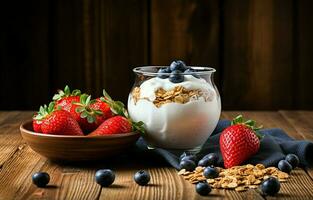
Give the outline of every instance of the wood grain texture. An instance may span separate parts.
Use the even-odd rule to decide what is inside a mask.
[[[275,109],[290,107],[292,103],[292,96],[290,88],[293,88],[292,63],[292,27],[289,22],[292,21],[292,1],[275,1],[267,0],[263,1],[252,0],[248,1],[225,1],[224,6],[224,66],[223,71],[224,77],[222,89],[223,97],[224,109],[235,108],[239,103],[241,109],[262,109],[266,108]]]
[[[313,40],[310,39],[313,34],[313,17],[312,13],[313,2],[309,0],[304,0],[300,1],[296,1],[295,8],[297,9],[295,13],[296,22],[295,43],[296,47],[295,52],[297,56],[296,65],[294,68],[294,74],[297,80],[297,95],[295,99],[295,105],[300,108],[313,109],[313,92],[312,88],[306,88],[306,85],[311,85],[311,78],[310,74],[313,74],[312,60],[313,44]]]
[[[183,200],[198,199],[207,199],[208,197],[203,197],[196,194],[193,183],[191,184],[178,175],[176,170],[154,160],[134,160],[130,161],[131,157],[124,156],[105,162],[78,164],[54,163],[43,158],[34,152],[26,145],[18,146],[24,143],[18,131],[18,127],[21,122],[31,117],[32,112],[16,112],[0,112],[0,143],[7,141],[5,150],[2,149],[0,155],[1,164],[0,175],[0,199],[114,199],[179,199]],[[234,111],[232,112],[223,112],[221,118],[225,118],[230,119],[240,113],[246,117],[254,119],[261,123],[266,127],[275,127],[282,128],[290,135],[298,139],[312,139],[313,129],[312,124],[313,112],[309,111],[291,111],[269,112]],[[266,197],[266,199],[312,199],[313,195],[313,179],[309,176],[311,171],[305,171],[302,169],[298,168],[292,172],[290,179],[286,182],[281,184],[281,191],[276,197]],[[238,193],[234,191],[226,190],[213,190],[209,197],[213,199],[264,199],[257,190],[251,190],[244,192]],[[116,179],[113,185],[107,188],[102,188],[95,183],[94,176],[96,170],[102,168],[110,168],[114,170],[116,175]],[[38,171],[45,171],[50,174],[51,180],[48,188],[37,188],[31,182],[31,174]],[[151,175],[151,183],[145,187],[141,187],[134,183],[133,178],[134,173],[140,169],[144,169],[149,171]],[[21,141],[15,143],[14,144],[13,140]]]
[[[258,109],[267,110],[290,109],[313,109],[313,95],[310,77],[313,72],[312,62],[313,40],[311,36],[313,32],[313,22],[311,12],[313,4],[310,0],[295,1],[291,0],[236,0],[183,0],[132,0],[128,1],[116,0],[95,0],[43,1],[39,2],[33,0],[26,2],[21,2],[17,8],[15,2],[4,1],[0,9],[2,29],[0,33],[0,64],[1,68],[0,79],[0,110],[37,109],[38,105],[48,102],[56,90],[68,84],[73,88],[79,88],[94,96],[100,96],[104,87],[116,98],[122,100],[125,104],[134,79],[132,68],[136,66],[149,65],[167,65],[174,59],[181,59],[192,65],[209,65],[217,69],[215,81],[221,93],[224,109]],[[23,101],[19,100],[18,96],[23,96]]]
[[[103,87],[110,92],[111,96],[124,102],[127,102],[129,92],[134,82],[132,69],[137,66],[145,65],[148,61],[147,20],[148,10],[147,1],[143,0],[133,0],[129,1],[115,0],[110,0],[106,1],[99,1],[98,7],[95,6],[96,12],[95,20],[89,30],[93,30],[94,35],[91,36],[92,41],[91,43],[94,53],[89,65],[94,66],[92,70],[94,70],[87,78],[89,82],[93,83],[95,79],[101,80],[99,84],[101,84],[97,95],[101,95]],[[93,93],[95,87],[91,84],[87,91]]]
[[[183,59],[187,64],[192,65],[204,66],[211,65],[211,67],[217,68],[218,73],[219,73],[219,40],[220,26],[219,15],[220,17],[219,1],[213,0],[214,1],[194,0],[187,1],[167,0],[163,0],[159,1],[151,1],[151,37],[151,65],[168,65],[175,59]],[[217,83],[219,83],[219,74],[217,75]]]
[[[49,29],[49,6],[48,1],[42,1],[38,2],[33,0],[26,2],[19,2],[17,7],[16,2],[8,1],[2,3],[0,10],[1,15],[0,18],[1,27],[0,38],[0,66],[1,70],[0,75],[0,110],[26,109],[38,109],[36,107],[49,99],[49,89],[50,84],[49,71],[50,67],[49,60],[49,39],[48,35]],[[23,95],[23,100],[18,99]],[[31,90],[34,86],[37,90]]]

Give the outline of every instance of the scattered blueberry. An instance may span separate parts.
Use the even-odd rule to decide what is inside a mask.
[[[191,160],[195,162],[197,162],[197,157],[194,155],[187,155],[183,157],[182,157],[180,161],[187,160]]]
[[[137,184],[142,186],[147,185],[150,180],[150,176],[149,173],[143,170],[139,170],[141,171],[136,172],[134,176],[134,180]]]
[[[49,183],[50,179],[50,177],[48,173],[44,172],[37,172],[33,174],[32,177],[32,182],[38,187],[44,187]]]
[[[201,182],[197,183],[195,187],[196,187],[196,192],[202,196],[206,196],[207,195],[211,192],[211,188],[209,184],[206,182]]]
[[[179,165],[180,169],[184,169],[188,171],[193,171],[195,169],[196,165],[194,161],[190,160],[182,160]]]
[[[208,165],[211,165],[216,166],[218,162],[219,158],[217,154],[215,153],[210,153],[206,155],[201,159],[207,159]]]
[[[183,72],[187,69],[186,65],[183,61],[179,60],[175,60],[177,61],[173,61],[170,66],[170,69],[172,72],[178,70],[181,72]]]
[[[286,160],[282,160],[280,161],[279,161],[278,165],[278,169],[284,172],[289,173],[290,173],[292,169],[292,165],[287,161]]]
[[[210,160],[206,158],[202,158],[200,161],[199,159],[198,166],[206,167],[210,165]]]
[[[218,172],[217,168],[213,167],[206,167],[204,170],[203,174],[207,179],[211,179],[216,178],[219,176],[219,172]]]
[[[179,70],[174,70],[176,71],[172,71],[172,73],[170,75],[169,80],[174,83],[179,83],[184,81],[184,77]]]
[[[161,73],[156,76],[160,77],[158,78],[164,79],[169,77],[169,75],[164,74],[160,74],[163,73],[170,73],[172,72],[167,69],[169,68],[161,68],[157,71],[159,72],[157,73]]]
[[[115,178],[115,175],[113,171],[109,169],[101,169],[97,171],[95,175],[95,179],[97,183],[103,187],[106,187],[110,185],[114,182]]]
[[[297,156],[294,154],[288,154],[285,159],[287,161],[290,163],[293,169],[297,167],[299,164],[299,160],[298,156]]]
[[[280,189],[280,183],[276,178],[272,177],[271,177],[267,179],[262,182],[261,186],[261,190],[263,193],[263,194],[272,196],[278,193]]]
[[[189,73],[196,72],[196,70],[192,68],[189,68],[185,70],[184,73]],[[192,76],[194,76],[196,78],[200,78],[200,76],[196,74],[192,74]]]

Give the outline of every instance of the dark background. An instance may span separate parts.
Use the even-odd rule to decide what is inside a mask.
[[[102,88],[106,88],[112,96],[125,102],[133,82],[132,67],[144,65],[167,65],[174,59],[181,59],[192,65],[214,66],[218,72],[214,78],[222,96],[223,109],[264,109],[268,110],[285,109],[313,109],[313,69],[313,1],[309,0],[164,0],[43,0],[14,1],[1,2],[0,9],[1,32],[0,37],[0,110],[21,109],[37,109],[40,104],[47,103],[57,88],[63,88],[66,83],[73,88],[79,88],[94,95],[100,95]]]

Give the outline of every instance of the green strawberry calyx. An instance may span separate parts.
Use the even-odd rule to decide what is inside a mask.
[[[243,117],[242,115],[238,115],[238,116],[234,118],[231,122],[231,125],[242,124],[248,127],[253,130],[259,139],[260,139],[263,137],[260,133],[259,130],[263,128],[263,126],[262,125],[257,127],[256,125],[256,121],[252,120],[250,120],[244,121]]]
[[[145,133],[144,124],[142,121],[136,122],[133,121],[130,117],[127,110],[126,109],[124,104],[120,101],[114,101],[110,96],[104,89],[103,91],[103,97],[100,98],[101,101],[107,103],[109,106],[111,110],[115,115],[119,115],[124,117],[127,118],[132,125],[133,132],[134,131],[138,131],[142,134],[144,134]]]
[[[89,124],[90,123],[94,123],[96,120],[97,116],[99,116],[103,115],[103,112],[100,110],[98,110],[90,108],[90,105],[96,102],[96,100],[91,100],[91,95],[83,94],[81,95],[80,96],[80,102],[73,102],[74,105],[77,105],[76,109],[75,107],[75,112],[80,113],[80,117],[82,118],[86,118]]]
[[[79,96],[81,95],[81,91],[77,89],[74,89],[71,93],[71,91],[68,85],[66,85],[64,89],[65,90],[58,90],[58,93],[53,96],[53,99],[54,101],[59,100],[65,97],[74,96]]]
[[[36,120],[40,121],[44,119],[49,115],[55,110],[55,102],[50,102],[48,106],[46,104],[42,106],[40,106],[38,113],[35,114],[33,118],[35,120]]]

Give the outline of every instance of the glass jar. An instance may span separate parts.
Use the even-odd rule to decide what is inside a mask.
[[[158,73],[160,68],[164,69],[164,66],[146,66],[132,69],[136,75],[135,83],[130,93],[128,101],[128,110],[131,118],[135,121],[140,121],[144,122],[146,131],[144,138],[150,147],[159,147],[168,149],[192,151],[199,150],[204,143],[212,133],[218,122],[221,111],[221,102],[219,93],[213,81],[213,75],[216,70],[213,68],[206,67],[188,66],[189,70],[175,76],[169,72],[167,73]]]

